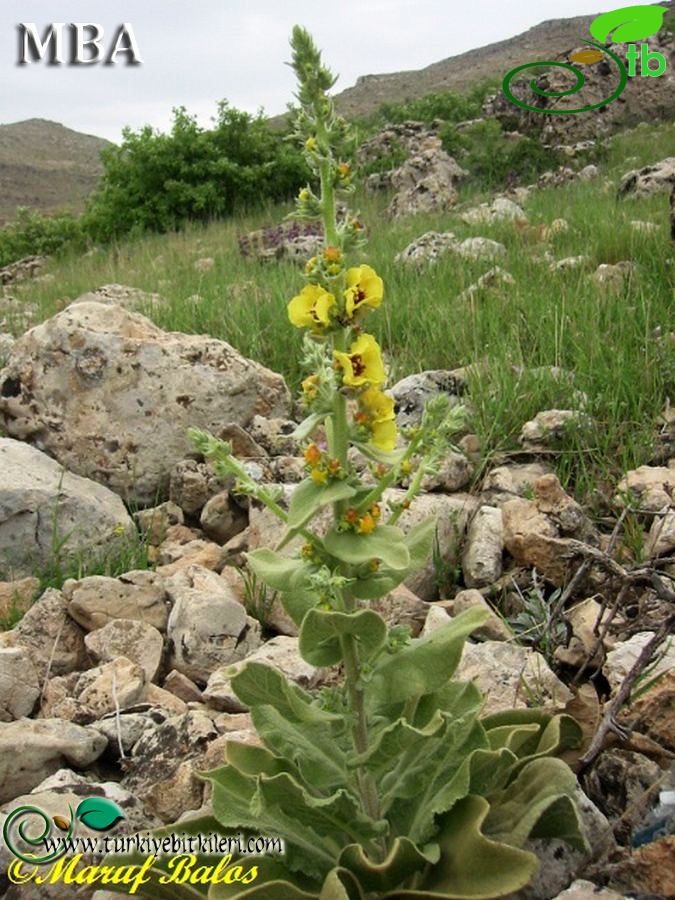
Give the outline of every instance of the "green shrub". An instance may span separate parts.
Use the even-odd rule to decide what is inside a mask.
[[[550,149],[545,148],[537,138],[521,137],[515,140],[507,139],[498,121],[487,119],[459,131],[452,125],[445,126],[440,132],[443,148],[451,155],[459,157],[462,165],[484,189],[498,188],[509,180],[517,179],[521,183],[527,183],[543,172],[557,167],[560,162],[559,155]]]
[[[375,118],[380,123],[399,123],[410,120],[430,123],[437,119],[454,123],[482,116],[482,105],[486,96],[495,90],[494,82],[485,80],[478,83],[466,93],[460,93],[453,91],[434,92],[418,99],[395,103],[386,103],[381,106]]]
[[[86,244],[86,236],[81,220],[68,213],[50,217],[26,208],[20,208],[15,219],[0,229],[0,266],[4,266],[28,256],[39,255],[54,255],[71,248],[82,250]]]
[[[86,227],[96,239],[105,241],[124,235],[175,230],[188,221],[206,221],[263,203],[283,200],[294,194],[307,179],[308,174],[301,154],[284,141],[284,136],[271,132],[261,114],[253,116],[230,107],[224,100],[219,105],[215,128],[206,131],[183,107],[175,109],[171,133],[160,133],[148,126],[136,131],[125,129],[122,145],[108,148],[103,152],[104,173],[85,216]]]

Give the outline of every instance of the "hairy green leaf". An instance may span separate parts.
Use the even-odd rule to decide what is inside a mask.
[[[238,672],[231,677],[231,687],[241,702],[250,708],[262,705],[272,705],[280,715],[296,721],[313,722],[323,722],[338,721],[341,717],[321,709],[315,704],[311,695],[296,685],[291,683],[279,670],[263,663],[252,661],[244,661]]]
[[[251,714],[254,726],[266,745],[276,754],[290,760],[301,772],[306,783],[320,789],[331,789],[348,784],[345,756],[328,728],[322,723],[290,721],[271,706],[253,707]]]
[[[356,492],[355,488],[346,481],[342,480],[334,481],[325,485],[318,484],[311,479],[305,479],[294,490],[291,496],[288,514],[288,528],[293,531],[303,527],[314,515],[323,506],[353,497]]]
[[[424,696],[440,689],[449,681],[460,660],[464,642],[468,635],[485,621],[489,613],[479,608],[472,608],[462,613],[428,636],[416,639],[397,653],[382,659],[376,666],[366,689],[366,704],[371,711]]]
[[[370,534],[359,534],[349,531],[341,532],[334,528],[324,537],[324,545],[327,551],[344,562],[355,564],[362,564],[378,558],[387,566],[395,570],[408,568],[410,561],[410,556],[403,531],[395,526],[380,525]]]
[[[305,616],[299,633],[299,650],[304,659],[311,664],[320,667],[333,665],[341,662],[343,657],[341,639],[349,634],[357,640],[360,650],[361,661],[366,662],[385,646],[387,638],[387,628],[381,616],[371,610],[362,610],[352,613],[335,612],[312,609]]]

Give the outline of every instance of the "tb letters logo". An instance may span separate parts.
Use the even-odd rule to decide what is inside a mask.
[[[590,111],[606,105],[617,98],[624,90],[630,77],[658,77],[666,71],[666,59],[659,51],[651,51],[646,43],[635,44],[656,34],[662,26],[664,14],[669,11],[666,7],[639,5],[625,7],[602,14],[591,23],[589,30],[595,41],[583,40],[589,47],[570,56],[567,63],[556,61],[543,61],[524,64],[510,71],[503,80],[502,88],[507,98],[521,108],[547,114],[574,114]],[[534,93],[546,97],[561,97],[573,94],[583,88],[585,81],[582,71],[569,63],[584,65],[598,62],[607,56],[618,66],[620,78],[618,85],[610,97],[592,105],[576,109],[561,109],[541,108],[517,99],[512,93],[511,82],[520,73],[528,68],[546,66],[562,68],[572,73],[576,79],[576,84],[568,90],[557,92],[545,91],[538,87],[535,80],[530,81],[530,87]],[[609,43],[621,43],[630,42],[626,55],[626,63],[605,45]]]

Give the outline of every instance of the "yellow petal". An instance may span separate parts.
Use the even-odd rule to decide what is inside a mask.
[[[391,420],[385,420],[387,421],[375,422],[372,427],[371,441],[373,445],[382,450],[387,451],[394,451],[397,441],[397,427],[395,421]]]

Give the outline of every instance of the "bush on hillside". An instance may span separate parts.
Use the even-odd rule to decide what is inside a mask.
[[[437,119],[450,123],[456,123],[482,116],[482,106],[486,96],[496,89],[493,81],[480,81],[466,93],[460,93],[453,91],[434,92],[418,99],[405,101],[400,103],[386,103],[381,106],[375,118],[378,124],[387,123],[397,124],[406,121],[418,121],[430,123]]]
[[[522,136],[515,139],[508,139],[498,121],[494,119],[487,119],[459,131],[453,126],[445,126],[440,131],[443,147],[450,155],[456,157],[470,173],[472,178],[484,189],[498,188],[511,181],[523,184],[533,181],[542,172],[556,168],[560,161],[556,152],[543,146],[538,139]]]
[[[103,154],[104,173],[85,216],[86,226],[95,239],[106,241],[123,235],[174,230],[188,221],[206,221],[256,206],[263,202],[275,202],[289,198],[306,182],[308,174],[301,154],[284,141],[283,136],[270,130],[261,114],[253,116],[230,107],[224,100],[219,105],[215,128],[206,130],[182,107],[175,109],[171,133],[163,134],[148,126],[136,131],[125,128],[123,144],[105,149]]]
[[[87,240],[81,219],[67,213],[49,217],[28,208],[20,208],[15,219],[0,229],[0,266],[5,266],[22,258],[35,255],[55,255],[68,248],[82,250],[86,246]]]

